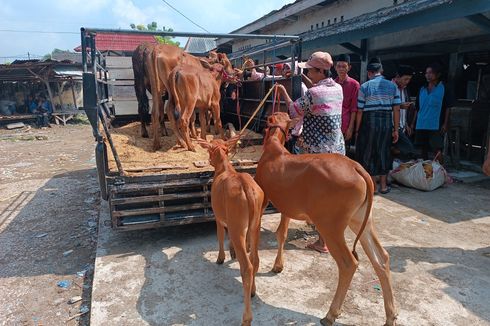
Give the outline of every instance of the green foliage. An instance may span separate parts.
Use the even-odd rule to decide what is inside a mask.
[[[171,28],[166,28],[164,25],[160,30],[158,27],[157,22],[153,22],[151,23],[146,25],[142,24],[137,24],[139,25],[133,24],[135,23],[130,24],[131,29],[135,30],[144,31],[158,31],[171,32],[174,30]],[[155,38],[159,43],[175,45],[176,46],[180,46],[180,42],[171,40],[175,37],[165,36],[155,36]]]

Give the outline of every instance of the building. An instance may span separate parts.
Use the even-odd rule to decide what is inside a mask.
[[[232,32],[277,35],[299,35],[301,39],[301,58],[306,59],[312,53],[319,50],[328,51],[334,56],[343,53],[350,53],[353,63],[352,75],[361,81],[366,81],[366,67],[370,57],[377,56],[382,59],[386,77],[393,76],[399,64],[409,64],[415,67],[417,72],[410,86],[411,95],[416,95],[424,80],[423,72],[427,64],[437,61],[447,68],[445,78],[448,87],[459,101],[455,105],[452,121],[454,138],[460,138],[461,146],[468,159],[475,155],[482,157],[489,138],[490,118],[490,0],[331,0],[297,0],[254,21]],[[267,47],[276,40],[230,39],[223,38],[217,40],[217,48],[231,51],[230,57],[239,60],[244,55],[250,55],[260,62],[277,60],[278,55],[290,55],[279,50],[267,51]]]

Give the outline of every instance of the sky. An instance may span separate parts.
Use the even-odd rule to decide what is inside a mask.
[[[80,44],[80,27],[117,28],[130,29],[130,23],[145,24],[156,21],[159,27],[165,26],[180,32],[204,32],[172,9],[162,0],[44,0],[40,1],[14,0],[0,0],[0,63],[10,62],[16,59],[27,59],[28,52],[32,58],[37,58],[52,52],[53,49],[72,50]],[[164,0],[195,22],[210,32],[219,33],[228,33],[294,0],[227,0],[187,0],[183,1],[171,0]],[[185,40],[178,40],[185,44]]]

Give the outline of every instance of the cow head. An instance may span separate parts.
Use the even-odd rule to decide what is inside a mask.
[[[277,128],[281,131],[284,136],[284,140],[280,140],[284,143],[288,137],[288,133],[289,129],[293,127],[298,123],[299,119],[295,118],[296,119],[291,119],[287,113],[283,112],[275,112],[267,118],[267,130],[266,134],[265,139],[268,139],[272,130]]]
[[[198,140],[198,144],[203,148],[208,150],[210,163],[215,168],[222,163],[223,158],[223,154],[226,155],[230,152],[234,151],[236,147],[238,141],[241,135],[237,135],[226,141],[219,139],[215,139],[210,142],[203,140]]]
[[[206,60],[202,59],[200,59],[201,65],[205,68],[209,70],[216,78],[217,79],[221,79],[222,82],[231,83],[237,83],[238,81],[238,74],[232,67],[231,72],[227,70],[226,66],[221,63],[211,63]],[[217,54],[220,55],[220,53]],[[230,66],[231,68],[231,63]]]
[[[219,62],[218,53],[215,51],[209,51],[208,56],[208,61],[211,63],[215,63]]]

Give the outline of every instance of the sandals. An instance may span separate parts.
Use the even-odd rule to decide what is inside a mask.
[[[385,190],[379,189],[379,193],[382,194],[388,194],[391,190],[391,186],[387,186],[387,188]]]

